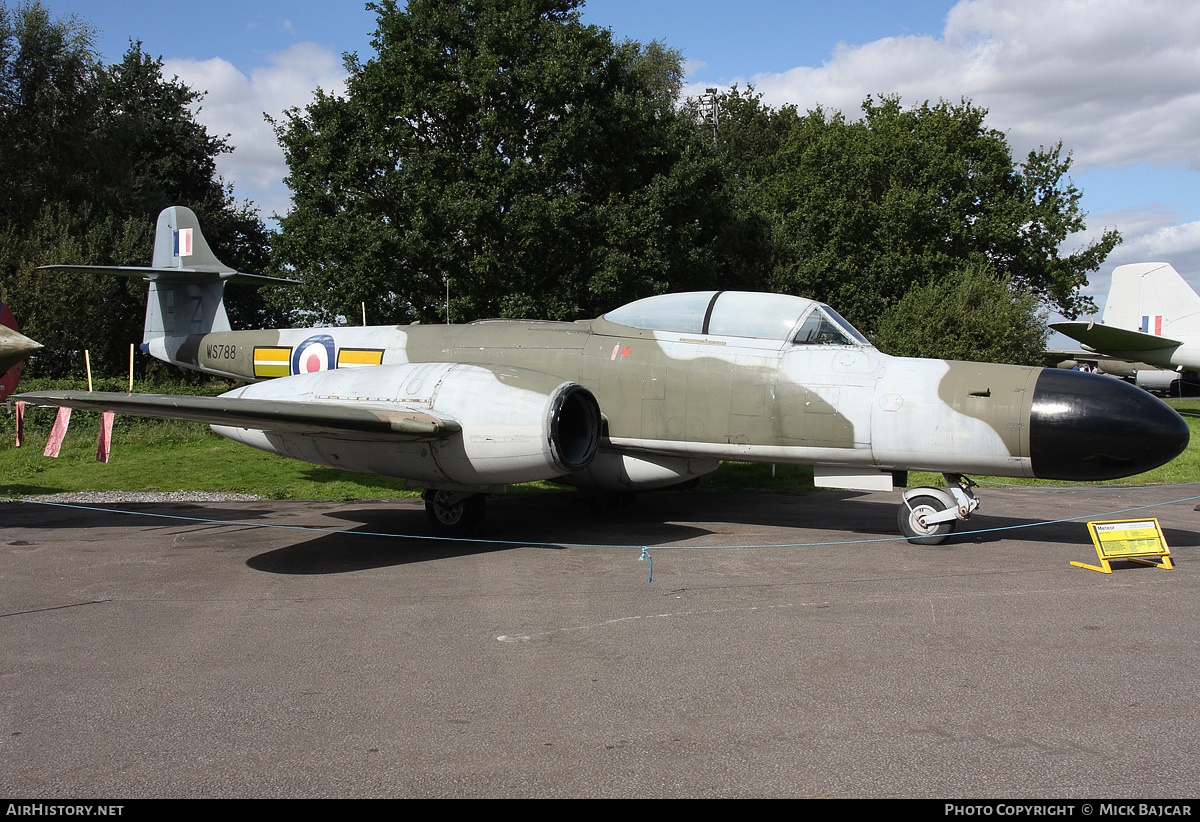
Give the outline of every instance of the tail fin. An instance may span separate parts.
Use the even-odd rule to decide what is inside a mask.
[[[157,220],[152,265],[148,267],[126,266],[119,267],[55,265],[42,267],[53,271],[103,273],[143,279],[149,281],[149,294],[141,349],[160,359],[191,367],[176,357],[185,337],[217,331],[229,331],[230,326],[223,302],[225,282],[244,282],[253,284],[294,283],[292,280],[240,273],[220,262],[208,246],[194,212],[183,206],[172,206],[163,210]]]
[[[152,342],[158,338],[231,330],[223,302],[224,282],[238,273],[222,264],[212,252],[204,238],[195,214],[189,208],[174,206],[163,210],[157,220],[152,266],[147,269],[139,269],[150,283],[144,329],[143,350],[149,350]]]
[[[1178,338],[1182,335],[1194,335],[1200,332],[1200,297],[1169,263],[1136,263],[1117,267],[1113,272],[1111,285],[1103,316],[1105,325],[1161,336]]]
[[[154,252],[151,267],[160,271],[185,271],[201,273],[236,274],[235,270],[221,263],[209,247],[202,233],[197,217],[189,208],[179,206],[165,208],[159,215],[156,227]]]

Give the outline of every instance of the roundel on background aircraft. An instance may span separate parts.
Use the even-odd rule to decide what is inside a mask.
[[[295,348],[292,358],[291,367],[292,374],[303,374],[329,370],[336,365],[333,337],[327,335],[315,335],[308,338]]]

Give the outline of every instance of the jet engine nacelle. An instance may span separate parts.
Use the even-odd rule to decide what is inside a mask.
[[[1135,372],[1135,384],[1146,391],[1166,393],[1170,392],[1172,385],[1181,378],[1179,373],[1174,371],[1153,369],[1140,369]]]
[[[548,479],[585,469],[596,455],[600,439],[601,415],[594,396],[580,385],[540,372],[508,366],[443,363],[414,363],[318,372],[271,380],[238,389],[224,396],[337,404],[386,413],[407,412],[427,414],[458,430],[447,436],[381,438],[336,434],[301,434],[213,425],[214,432],[254,447],[320,465],[407,479],[429,488],[486,490],[502,485]]]
[[[721,462],[715,459],[690,458],[651,454],[637,455],[602,449],[594,460],[583,470],[558,478],[559,482],[589,491],[622,492],[668,488],[682,484],[716,470]]]

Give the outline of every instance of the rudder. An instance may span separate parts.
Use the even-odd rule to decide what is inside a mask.
[[[175,269],[206,273],[233,274],[235,270],[221,263],[209,247],[203,235],[197,217],[190,209],[180,206],[172,206],[163,210],[157,219],[152,269]]]
[[[1169,337],[1200,332],[1200,297],[1168,262],[1124,264],[1114,269],[1111,285],[1103,315],[1105,325]]]
[[[157,221],[152,265],[145,277],[150,281],[144,329],[143,348],[148,350],[152,341],[159,338],[231,330],[223,300],[225,275],[232,276],[236,271],[220,262],[207,244],[194,212],[183,206],[173,206],[161,211]]]

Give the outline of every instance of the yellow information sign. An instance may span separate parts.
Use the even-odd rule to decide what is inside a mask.
[[[1089,522],[1088,527],[1102,567],[1072,561],[1071,565],[1112,574],[1110,560],[1121,559],[1167,569],[1173,568],[1164,535],[1157,519],[1152,519]],[[1163,562],[1158,562],[1151,558],[1161,558]]]

